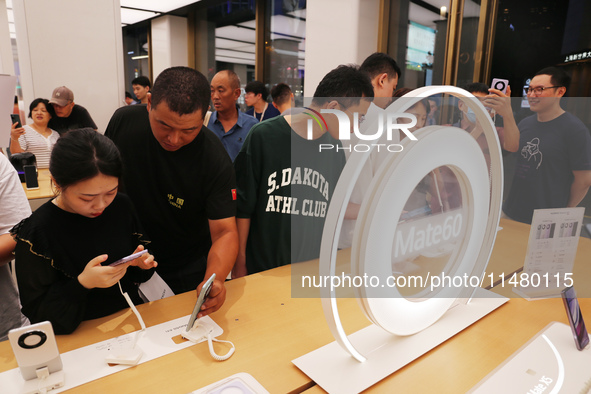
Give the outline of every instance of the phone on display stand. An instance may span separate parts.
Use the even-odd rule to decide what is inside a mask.
[[[507,92],[507,88],[509,85],[509,81],[505,79],[494,78],[491,84],[491,88],[499,90],[504,94],[508,93]]]
[[[578,350],[583,350],[589,345],[589,338],[576,295],[575,289],[571,286],[564,289],[561,293],[575,342]]]
[[[49,321],[43,322],[15,329],[9,331],[8,337],[22,375],[25,380],[30,380],[38,378],[38,371],[45,368],[48,369],[49,374],[60,371],[63,367],[52,326]]]
[[[193,311],[191,315],[188,323],[186,329],[187,332],[192,329],[198,314],[201,309],[201,307],[210,293],[213,282],[216,276],[215,272],[205,283],[202,287]]]
[[[25,176],[25,181],[26,189],[29,190],[39,189],[39,186],[37,173],[37,169],[35,165],[24,165],[23,168]]]
[[[22,122],[21,124],[20,116],[17,114],[10,114],[11,118],[11,125],[15,123],[17,123],[16,129],[22,127]]]

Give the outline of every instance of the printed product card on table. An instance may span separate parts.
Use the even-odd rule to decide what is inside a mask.
[[[584,214],[584,207],[571,208],[543,209],[534,211],[523,272],[516,275],[514,292],[526,298],[536,298],[559,297],[562,289],[573,285],[574,281],[572,276],[575,257]]]

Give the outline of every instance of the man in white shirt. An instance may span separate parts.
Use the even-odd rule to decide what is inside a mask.
[[[19,327],[28,323],[26,319],[20,312],[20,306],[17,289],[12,279],[8,264],[13,257],[12,253],[16,244],[9,231],[12,227],[31,214],[31,209],[16,171],[5,156],[0,153],[0,204],[1,208],[0,213],[0,298],[2,302],[2,308],[0,308],[0,341],[5,340],[10,329]]]

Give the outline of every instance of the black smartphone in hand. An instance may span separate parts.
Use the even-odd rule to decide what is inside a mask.
[[[17,123],[16,129],[17,128],[21,128],[22,126],[21,119],[20,121],[20,116],[17,114],[10,114],[11,118],[11,125],[15,124],[13,123]]]

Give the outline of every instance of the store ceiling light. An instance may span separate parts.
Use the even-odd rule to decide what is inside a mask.
[[[191,4],[197,3],[200,0],[169,0],[165,1],[157,0],[121,0],[120,3],[121,7],[129,8],[139,10],[150,11],[162,13],[166,13]]]
[[[144,20],[152,18],[161,14],[157,12],[152,12],[140,10],[124,8],[122,6],[121,11],[121,24],[126,25],[137,23]]]

